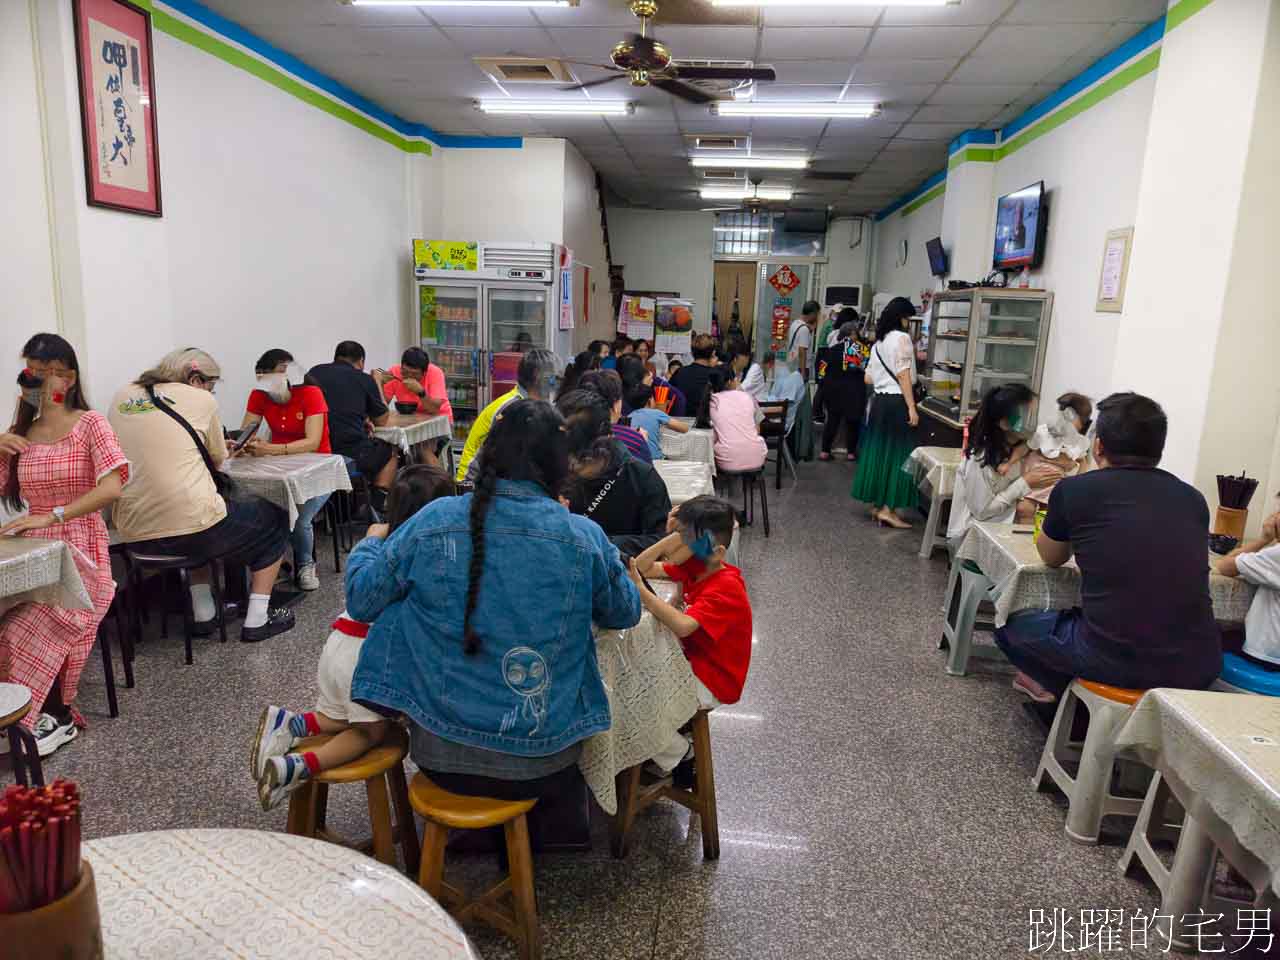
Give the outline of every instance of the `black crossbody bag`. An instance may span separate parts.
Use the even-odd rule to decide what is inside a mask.
[[[914,401],[918,406],[927,396],[927,388],[922,384],[918,382],[912,382],[912,393]],[[878,343],[873,349],[877,358],[886,371],[892,375],[893,371],[888,368],[879,352]],[[914,363],[915,359],[913,354],[912,362]]]
[[[237,499],[239,491],[233,479],[215,466],[204,442],[186,419],[166,400],[157,396],[153,385],[149,385],[144,388],[154,407],[168,416],[180,425],[190,437],[199,451],[219,495],[226,501]]]

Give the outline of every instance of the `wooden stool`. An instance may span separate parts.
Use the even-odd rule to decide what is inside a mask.
[[[533,882],[533,869],[526,814],[536,805],[536,800],[509,801],[453,794],[436,785],[424,773],[417,773],[409,787],[409,799],[414,810],[425,819],[419,884],[462,924],[474,918],[482,920],[513,939],[517,946],[521,960],[538,960],[543,955]],[[444,857],[449,829],[478,830],[503,826],[510,873],[493,887],[474,898],[444,881]],[[513,900],[510,909],[499,902],[508,892]]]
[[[1069,838],[1080,843],[1097,844],[1102,817],[1106,815],[1138,816],[1143,803],[1142,799],[1118,796],[1111,792],[1111,781],[1115,763],[1115,736],[1144,691],[1120,688],[1077,678],[1062,697],[1034,779],[1036,790],[1042,789],[1046,775],[1063,791],[1069,804],[1065,830]],[[1089,711],[1089,724],[1083,743],[1070,741],[1076,708],[1081,705]],[[1066,772],[1062,760],[1078,754],[1079,766],[1074,778]]]
[[[626,856],[628,836],[638,813],[657,800],[668,799],[680,804],[701,817],[701,828],[704,859],[711,860],[719,859],[720,850],[713,761],[708,717],[710,710],[699,710],[690,721],[694,752],[695,784],[692,790],[675,787],[669,777],[644,786],[640,783],[643,764],[634,766],[617,774],[618,811],[613,820],[611,832],[611,850],[614,857],[622,858]]]
[[[28,785],[27,770],[30,769],[31,786],[44,786],[42,767],[37,744],[33,734],[21,725],[20,721],[30,712],[32,706],[31,693],[27,687],[18,683],[1,682],[0,687],[0,732],[7,732],[10,745],[10,757],[16,781],[21,786]]]
[[[417,871],[419,851],[416,827],[410,806],[403,764],[407,751],[407,737],[403,728],[393,725],[385,741],[351,762],[320,773],[290,795],[287,830],[290,834],[322,839],[372,852],[377,860],[394,868],[396,864],[395,844],[398,839],[407,870],[411,875]],[[325,824],[329,784],[365,782],[373,840],[357,844],[350,843],[328,830]],[[315,749],[333,738],[329,734],[299,740],[294,749],[298,752]],[[391,805],[395,811],[395,823],[392,819]]]

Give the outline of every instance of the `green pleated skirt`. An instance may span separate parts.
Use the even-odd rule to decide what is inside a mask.
[[[916,445],[915,431],[908,422],[906,400],[899,394],[875,394],[872,399],[868,423],[863,433],[856,474],[851,493],[854,499],[874,505],[882,505],[892,509],[915,508],[918,503],[918,491],[914,477],[902,468]]]

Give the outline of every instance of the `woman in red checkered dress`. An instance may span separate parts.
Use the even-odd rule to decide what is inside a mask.
[[[60,539],[75,547],[77,566],[94,609],[73,610],[41,603],[22,603],[0,615],[0,676],[30,688],[34,707],[23,721],[36,735],[42,756],[75,737],[84,720],[70,705],[76,695],[79,679],[95,641],[97,628],[114,598],[108,535],[101,511],[118,497],[127,477],[128,463],[106,418],[87,408],[74,351],[66,340],[53,334],[36,334],[22,350],[27,369],[14,426],[0,437],[0,485],[8,508],[17,510],[25,500],[30,512],[0,528],[0,534]]]

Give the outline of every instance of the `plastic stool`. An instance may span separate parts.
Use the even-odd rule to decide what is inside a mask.
[[[1043,789],[1046,774],[1067,797],[1069,803],[1065,832],[1071,840],[1085,844],[1097,844],[1102,818],[1107,815],[1138,816],[1144,800],[1116,795],[1111,792],[1111,780],[1115,765],[1115,737],[1133,707],[1146,691],[1121,688],[1077,678],[1062,697],[1034,779],[1036,790]],[[1069,740],[1078,704],[1090,712],[1088,727],[1083,744]],[[1076,777],[1067,773],[1062,760],[1078,754],[1079,764]]]
[[[942,635],[938,648],[950,648],[945,672],[953,676],[965,676],[970,656],[1003,657],[997,649],[980,648],[977,652],[973,649],[972,639],[979,606],[994,584],[982,573],[966,568],[958,558],[952,562],[948,587]]]
[[[418,881],[427,893],[443,904],[461,924],[477,917],[516,941],[520,960],[538,960],[542,956],[541,937],[537,914],[527,816],[537,800],[508,801],[454,794],[438,786],[423,773],[417,773],[409,788],[410,804],[425,819],[423,841]],[[471,898],[463,891],[444,881],[444,859],[449,829],[477,830],[503,826],[510,874],[478,897]],[[508,893],[512,898],[511,908],[500,903]]]
[[[1280,696],[1280,670],[1271,671],[1234,653],[1224,653],[1223,658],[1223,667],[1221,675],[1212,685],[1211,689],[1227,692],[1272,696]]]

